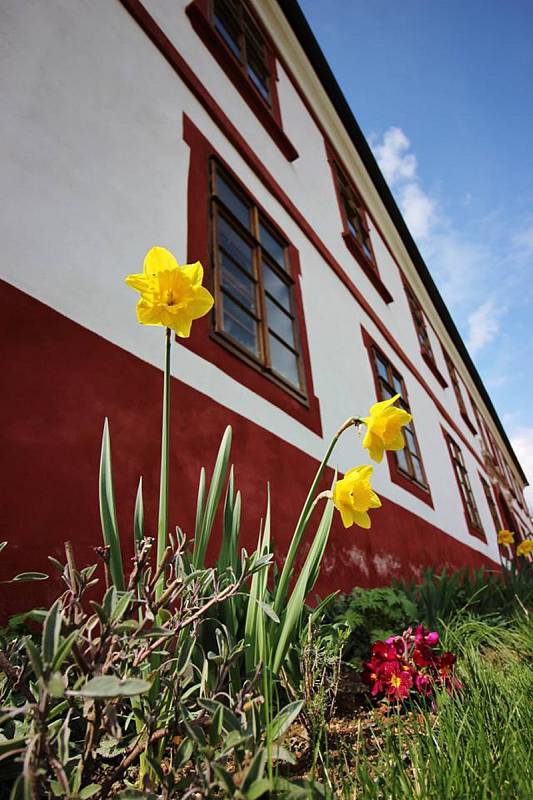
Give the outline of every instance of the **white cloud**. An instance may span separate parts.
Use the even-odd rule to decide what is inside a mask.
[[[468,317],[468,331],[467,346],[473,356],[493,340],[499,332],[500,326],[499,318],[502,313],[501,307],[497,307],[493,298],[490,298],[475,309]]]
[[[416,238],[421,239],[427,239],[430,233],[432,224],[434,220],[436,204],[420,187],[418,183],[413,182],[406,185],[402,188],[400,195],[400,205],[403,215],[412,235]]]
[[[513,448],[530,483],[533,483],[533,427],[522,427],[517,430],[510,440]],[[530,485],[525,492],[525,496],[530,510],[533,514],[533,486]]]
[[[374,152],[381,170],[386,180],[391,186],[403,180],[414,178],[417,168],[416,156],[412,153],[407,152],[410,148],[410,141],[402,130],[398,127],[392,127],[385,132],[382,143],[374,145]]]

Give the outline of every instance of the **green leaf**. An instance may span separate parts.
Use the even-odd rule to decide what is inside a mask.
[[[245,796],[247,800],[256,800],[259,798],[264,796],[266,792],[269,792],[272,788],[270,780],[266,778],[262,778],[255,781],[252,785],[246,792]]]
[[[79,791],[79,796],[80,800],[87,800],[91,797],[95,795],[101,788],[99,784],[92,783],[86,786]]]
[[[276,636],[272,669],[276,675],[284,660],[290,644],[297,633],[301,618],[306,596],[312,588],[318,574],[321,562],[329,536],[333,515],[333,501],[328,500],[314,538],[295,586],[290,597],[280,626],[275,629]]]
[[[141,679],[131,678],[121,679],[115,676],[99,676],[88,681],[82,688],[77,691],[72,691],[68,694],[94,698],[109,698],[123,696],[128,697],[135,696],[146,693],[151,687],[151,683]]]
[[[274,743],[280,739],[287,731],[298,716],[303,706],[303,701],[295,701],[282,708],[267,727],[266,731],[267,739]]]
[[[242,791],[246,793],[252,788],[252,785],[263,777],[264,770],[267,758],[267,752],[264,748],[260,748],[254,756],[243,780],[241,786]]]
[[[0,552],[6,547],[8,543],[7,541],[2,541],[4,542],[0,542]]]
[[[143,485],[142,475],[139,480],[135,503],[134,514],[134,539],[136,551],[138,550],[140,544],[144,538],[144,518]]]
[[[44,622],[41,649],[42,660],[46,665],[51,665],[56,655],[59,643],[62,623],[62,609],[60,600],[57,600],[51,607]]]
[[[24,641],[24,645],[28,655],[31,664],[36,677],[39,678],[43,675],[43,664],[41,658],[40,652],[36,646],[28,636]]]
[[[223,789],[230,793],[229,795],[231,798],[234,794],[236,789],[234,781],[232,775],[219,764],[215,762],[213,765],[213,768],[218,781],[221,785]]]
[[[39,572],[26,572],[18,574],[11,579],[10,580],[0,581],[0,583],[25,582],[40,581],[47,580],[49,576],[47,574]]]
[[[232,440],[232,430],[229,425],[225,431],[219,449],[211,481],[208,495],[198,532],[195,537],[193,555],[193,566],[197,567],[203,567],[206,553],[218,505],[226,477]]]
[[[101,453],[99,483],[99,491],[100,513],[104,543],[109,546],[111,579],[116,587],[120,590],[124,590],[124,581],[121,548],[115,504],[112,472],[111,449],[108,421],[106,417],[104,424]]]
[[[26,749],[26,741],[25,737],[18,737],[12,739],[0,740],[0,758],[8,757],[9,754],[15,755],[18,752],[22,751]]]

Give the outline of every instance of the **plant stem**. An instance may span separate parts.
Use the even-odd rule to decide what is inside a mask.
[[[171,330],[167,327],[165,341],[165,358],[163,396],[161,455],[160,486],[157,547],[157,565],[164,558],[167,544],[168,526],[168,501],[169,479],[169,438],[170,416],[170,364],[171,342]],[[164,588],[164,570],[155,586],[155,596],[157,601],[161,596]]]
[[[364,421],[357,417],[350,417],[339,429],[333,437],[315,476],[299,518],[285,559],[276,594],[274,607],[275,612],[279,615],[285,605],[290,579],[298,549],[314,505],[315,494],[336,444],[343,433],[352,426],[358,426]]]

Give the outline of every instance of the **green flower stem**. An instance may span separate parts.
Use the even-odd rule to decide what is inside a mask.
[[[297,523],[285,561],[279,581],[274,604],[274,609],[278,617],[285,606],[288,589],[296,556],[308,522],[314,507],[315,494],[327,466],[332,453],[339,439],[344,432],[353,426],[357,427],[364,423],[363,419],[356,417],[351,417],[341,426],[332,439],[324,457],[318,469]]]
[[[157,548],[157,564],[160,564],[165,555],[167,545],[168,525],[169,462],[169,440],[170,418],[170,365],[171,343],[171,330],[166,328],[164,380],[163,393],[162,428],[160,485]],[[156,601],[160,599],[164,589],[165,577],[165,571],[163,570],[155,588]]]

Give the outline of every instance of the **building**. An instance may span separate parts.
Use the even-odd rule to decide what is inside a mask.
[[[145,252],[155,243],[169,247],[181,262],[200,259],[217,300],[214,315],[195,324],[192,337],[173,348],[171,520],[191,532],[199,469],[212,464],[225,425],[233,425],[235,475],[244,497],[243,541],[252,547],[265,506],[267,480],[271,483],[275,548],[281,559],[297,512],[331,435],[350,414],[364,414],[375,400],[399,392],[414,418],[406,450],[375,468],[374,485],[384,501],[370,532],[334,525],[318,590],[383,583],[393,576],[417,577],[425,566],[499,566],[496,530],[507,526],[523,536],[531,525],[523,495],[525,477],[484,387],[386,185],[367,144],[295,0],[22,0],[5,0],[0,7],[3,176],[1,319],[3,328],[2,451],[2,537],[11,543],[2,555],[2,573],[47,569],[47,554],[61,556],[63,541],[72,539],[79,564],[92,561],[100,536],[97,481],[103,417],[110,419],[120,531],[125,543],[130,542],[137,477],[143,474],[148,532],[156,530],[163,336],[161,329],[140,327],[135,320],[135,299],[122,277],[139,269]],[[354,436],[346,436],[338,447],[333,464],[343,471],[368,459]],[[4,609],[11,610],[45,598],[47,584],[31,584],[5,594]]]

